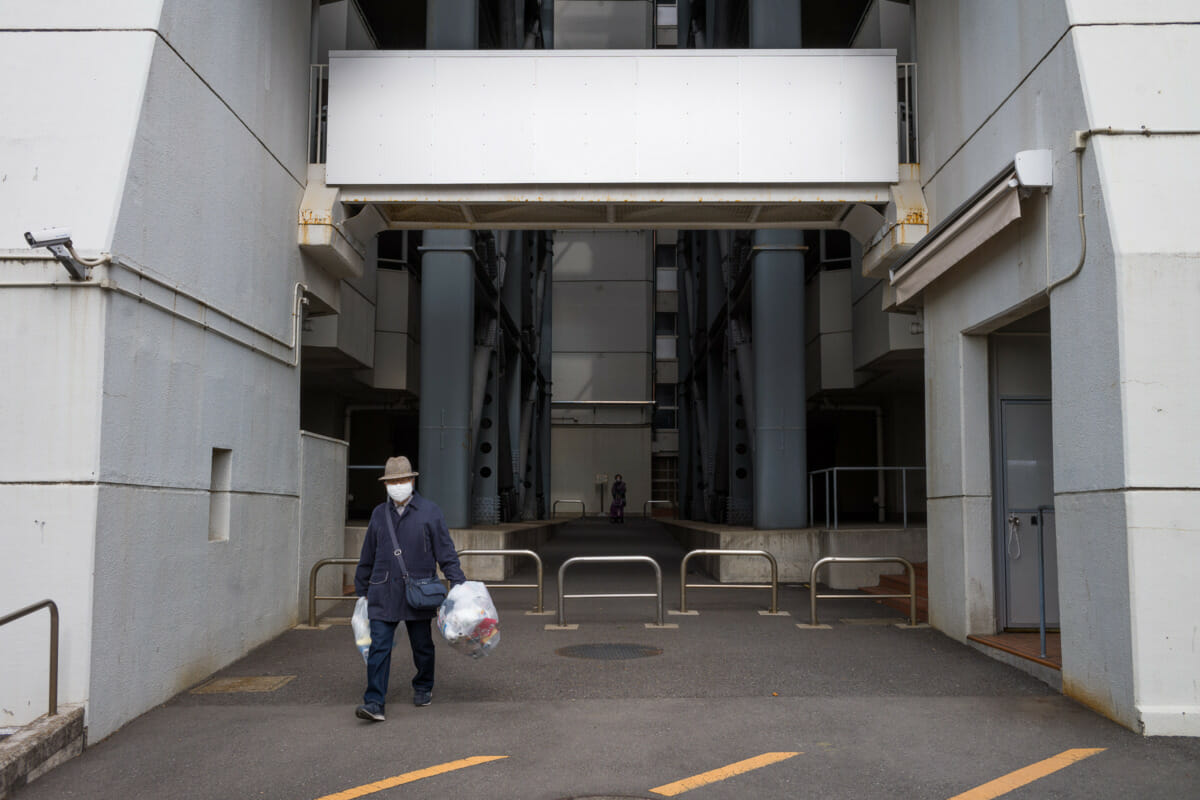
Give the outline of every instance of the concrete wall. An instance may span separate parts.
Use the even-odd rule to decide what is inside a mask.
[[[1195,683],[1200,657],[1191,632],[1200,609],[1184,565],[1197,564],[1199,495],[1197,358],[1179,358],[1181,344],[1200,340],[1196,311],[1195,241],[1187,240],[1198,205],[1183,187],[1195,184],[1198,147],[1194,137],[1093,138],[1082,161],[1088,253],[1082,273],[1050,295],[1054,449],[1064,691],[1129,727],[1152,733],[1200,733],[1200,692]],[[996,626],[987,389],[988,357],[985,334],[1046,305],[1045,285],[1073,271],[1080,254],[1071,130],[1110,126],[1198,130],[1200,118],[1189,83],[1200,41],[1195,25],[1144,25],[1164,20],[1194,21],[1194,11],[1177,2],[1148,9],[1115,3],[918,4],[922,179],[933,222],[937,223],[1024,149],[1050,148],[1054,159],[1054,189],[1022,200],[1022,217],[928,288],[925,303],[931,622],[958,639]],[[1068,28],[1069,23],[1132,23]]]
[[[297,577],[298,589],[298,619],[306,619],[310,571],[314,563],[320,559],[346,557],[344,550],[345,502],[330,487],[345,487],[348,446],[346,442],[302,431],[300,435],[300,466],[301,486],[299,522]],[[317,595],[341,595],[343,583],[342,570],[329,565],[318,572]]]
[[[3,27],[61,29],[6,34],[0,57],[7,72],[28,77],[5,85],[4,106],[28,110],[0,136],[5,161],[20,165],[0,191],[0,211],[13,223],[0,231],[0,247],[19,248],[21,230],[67,224],[84,255],[107,249],[122,265],[97,269],[97,279],[169,307],[167,311],[103,288],[3,292],[5,324],[37,346],[5,349],[5,408],[29,407],[19,435],[6,436],[3,487],[6,530],[31,530],[23,540],[5,539],[3,566],[41,564],[3,582],[4,609],[49,593],[64,604],[63,702],[88,702],[89,738],[94,741],[287,627],[296,619],[299,503],[298,370],[291,365],[296,283],[305,271],[296,244],[296,211],[304,183],[310,6],[286,1],[227,6],[218,14],[200,4],[170,1],[117,3],[97,18],[93,4],[78,2],[4,9]],[[214,448],[229,451],[226,538],[209,536]],[[45,677],[27,666],[17,680],[0,680],[6,722],[21,723],[30,690]],[[21,268],[29,281],[58,281],[62,268],[41,263]],[[14,653],[37,651],[37,633],[19,635]],[[155,276],[168,288],[141,280],[139,271]],[[329,495],[342,502],[336,482]]]

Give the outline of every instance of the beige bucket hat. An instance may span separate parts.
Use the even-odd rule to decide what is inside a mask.
[[[412,477],[416,477],[419,473],[413,470],[410,462],[408,458],[403,456],[389,458],[386,463],[384,475],[378,479],[384,481]]]

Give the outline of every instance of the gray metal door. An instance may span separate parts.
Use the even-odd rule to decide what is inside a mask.
[[[1003,520],[1000,533],[1003,569],[1004,617],[1002,623],[1005,628],[1038,628],[1040,619],[1041,599],[1040,582],[1044,581],[1046,626],[1058,628],[1059,620],[1054,515],[1051,409],[1050,401],[1029,399],[1013,400],[1001,399],[1002,483]],[[1042,559],[1038,557],[1039,529]]]

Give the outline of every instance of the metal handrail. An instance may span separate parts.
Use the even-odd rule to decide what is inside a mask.
[[[0,618],[0,626],[19,619],[45,607],[49,608],[50,614],[49,690],[48,716],[57,716],[58,666],[59,634],[59,615],[56,603],[52,600],[47,599],[26,607]]]
[[[670,505],[676,509],[676,517],[678,514],[678,508],[675,502],[670,500],[646,500],[643,504],[643,517],[648,518],[648,506],[655,504],[666,504]]]
[[[912,563],[902,557],[826,557],[815,562],[810,571],[810,606],[811,626],[816,627],[818,623],[817,614],[817,599],[866,599],[871,600],[908,598],[910,602],[909,624],[915,626],[917,622],[917,611],[915,570]],[[909,577],[909,594],[817,594],[816,574],[819,567],[831,563],[901,563],[906,567]]]
[[[556,515],[556,508],[559,503],[578,503],[581,507],[581,512],[580,517],[581,519],[586,517],[586,505],[583,500],[575,499],[557,499],[552,504],[552,511],[551,516],[553,519]]]
[[[340,600],[355,599],[349,595],[333,596],[316,596],[316,579],[318,571],[323,567],[333,564],[348,565],[359,563],[359,559],[349,558],[326,558],[316,562],[310,570],[308,607],[309,611],[308,622],[309,627],[316,627],[316,600]]]
[[[778,613],[778,568],[776,558],[770,553],[763,550],[739,550],[697,549],[686,554],[681,563],[680,612],[686,614],[686,589],[691,588],[743,588],[748,589],[767,588],[771,589],[771,603],[769,611],[773,614]],[[761,556],[767,559],[771,568],[771,582],[767,584],[687,584],[686,579],[686,572],[688,561],[695,555],[738,556]]]
[[[544,584],[543,577],[543,563],[538,554],[531,550],[523,549],[473,549],[458,551],[458,557],[476,555],[509,556],[528,556],[533,558],[536,564],[537,580],[536,584],[483,584],[488,588],[535,588],[537,592],[536,608],[535,612],[539,614],[543,613],[543,588]]]
[[[903,513],[903,527],[907,529],[907,472],[911,470],[924,472],[925,467],[871,466],[851,466],[847,467],[835,467],[810,471],[809,476],[809,526],[813,528],[815,508],[813,492],[813,475],[824,474],[826,528],[830,528],[830,487],[829,474],[833,474],[833,520],[832,529],[838,529],[837,484],[837,472],[842,471],[862,471],[873,472],[900,471],[902,479],[901,493]],[[881,496],[877,504],[883,506],[884,500]]]
[[[662,573],[659,564],[650,556],[580,556],[567,559],[561,566],[558,572],[558,626],[565,626],[565,599],[604,598],[628,598],[655,597],[657,601],[657,612],[656,621],[659,626],[663,625]],[[591,563],[649,563],[654,567],[656,578],[656,593],[624,594],[619,593],[607,594],[578,594],[570,595],[564,594],[564,576],[567,568],[573,564],[586,562]]]

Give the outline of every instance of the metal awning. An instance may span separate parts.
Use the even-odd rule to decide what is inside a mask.
[[[927,287],[1012,222],[1020,217],[1019,186],[1012,164],[932,230],[900,261],[889,271],[890,287],[894,294],[893,309],[909,305]]]

